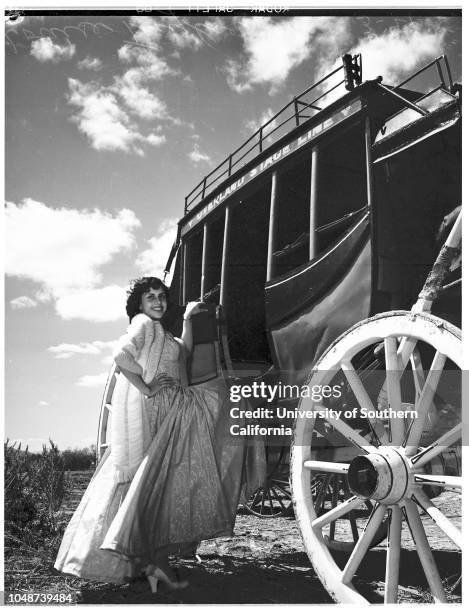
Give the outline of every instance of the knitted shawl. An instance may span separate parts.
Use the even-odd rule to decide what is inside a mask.
[[[120,483],[131,481],[142,460],[150,442],[148,428],[145,424],[146,416],[144,408],[144,398],[142,394],[121,372],[117,378],[113,396],[112,409],[111,440],[111,459],[114,465],[116,481]],[[126,332],[118,341],[113,357],[118,366],[141,376],[146,384],[150,383],[156,375],[162,354],[165,337],[165,333],[161,324],[142,313],[138,313],[132,320]]]

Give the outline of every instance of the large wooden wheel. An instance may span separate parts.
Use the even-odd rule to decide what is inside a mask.
[[[461,547],[461,535],[458,524],[457,496],[461,489],[460,470],[447,457],[460,455],[461,423],[460,393],[461,339],[459,329],[431,315],[397,311],[379,315],[355,325],[332,344],[316,364],[307,383],[310,387],[337,383],[352,390],[354,401],[346,394],[349,408],[363,409],[370,418],[332,418],[329,413],[310,418],[300,413],[305,410],[337,408],[337,402],[324,400],[319,405],[304,397],[299,404],[290,461],[292,492],[295,512],[307,553],[318,576],[336,602],[364,603],[369,601],[370,586],[365,586],[360,573],[371,545],[387,520],[389,526],[384,574],[373,579],[384,583],[383,594],[385,603],[396,603],[399,598],[401,548],[405,545],[419,559],[433,599],[437,602],[446,602],[446,593],[429,542],[444,541],[454,550]],[[352,495],[326,512],[320,514],[311,493],[311,480],[320,473],[327,476],[339,474],[346,479]],[[382,355],[383,369],[377,370],[371,385],[366,383],[360,365],[364,355]],[[371,413],[384,408],[395,410],[414,410],[417,416],[381,418]],[[340,555],[330,550],[329,533],[335,523],[335,540],[341,530],[346,545]],[[448,503],[438,503],[448,492],[456,498],[450,502],[451,516],[447,515]],[[356,518],[367,505],[371,512],[364,522]],[[438,539],[428,533],[438,529]],[[350,521],[351,512],[355,514],[355,522]]]

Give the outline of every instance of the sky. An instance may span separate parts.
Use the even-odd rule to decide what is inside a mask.
[[[62,448],[81,448],[95,443],[100,406],[114,341],[126,330],[125,293],[129,279],[148,274],[160,276],[176,233],[176,222],[183,215],[184,198],[202,178],[284,104],[333,67],[345,52],[362,52],[365,79],[380,75],[391,85],[442,53],[447,53],[455,81],[461,81],[461,25],[459,17],[374,16],[220,15],[203,14],[156,17],[145,15],[73,16],[26,16],[5,25],[5,191],[6,198],[5,319],[5,437],[37,450],[50,438]]]

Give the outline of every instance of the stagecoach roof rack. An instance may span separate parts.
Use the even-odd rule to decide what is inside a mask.
[[[343,84],[350,91],[357,85],[361,84],[361,53],[353,56],[346,54],[343,58],[343,65],[339,66],[297,95],[268,120],[238,148],[234,151],[206,176],[200,182],[185,198],[185,205],[184,214],[190,211],[192,207],[201,202],[214,188],[253,158],[252,154],[256,155],[262,152],[267,139],[269,146],[275,133],[277,141],[280,137],[279,130],[285,125],[293,120],[298,127],[302,121],[308,119],[313,115],[305,114],[309,109],[315,113],[324,109],[316,104]],[[342,70],[344,75],[341,80],[322,92],[312,100],[304,99],[314,90],[325,83]],[[280,123],[276,121],[281,117]],[[289,113],[293,108],[293,114]]]
[[[240,146],[199,182],[197,186],[185,197],[184,216],[188,213],[227,179],[253,159],[268,146],[279,140],[286,133],[279,130],[289,123],[293,123],[293,128],[297,127],[303,122],[309,119],[324,108],[316,104],[342,85],[350,92],[362,83],[362,67],[361,54],[352,55],[347,54],[342,57],[342,65],[336,68],[296,96],[267,121]],[[440,82],[434,91],[440,87],[453,94],[457,87],[453,82],[449,64],[445,55],[441,55],[409,76],[396,86],[383,86],[380,77],[373,82],[385,93],[400,98],[404,105],[411,106],[420,111],[419,107],[415,108],[417,101],[411,102],[396,92],[424,72],[435,66],[437,71]],[[329,87],[324,91],[316,89],[342,70],[343,78],[338,82]],[[315,90],[319,95],[311,100],[305,98]],[[427,111],[421,111],[422,116]]]

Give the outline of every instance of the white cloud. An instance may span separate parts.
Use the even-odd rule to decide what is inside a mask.
[[[131,79],[126,79],[125,74],[123,78],[116,79],[115,92],[119,94],[128,108],[140,118],[149,120],[158,118],[163,119],[168,116],[166,104],[160,100],[158,96]]]
[[[38,405],[44,407],[46,407],[50,405],[49,402],[42,400],[38,402]]]
[[[178,19],[176,20],[170,17],[165,20],[167,27],[167,35],[170,42],[178,49],[189,48],[193,50],[199,50],[203,45],[203,41],[199,33],[199,27],[202,31],[202,24],[197,25],[192,23],[187,19]]]
[[[99,210],[54,208],[30,199],[26,199],[20,204],[6,202],[6,228],[7,246],[5,272],[9,275],[30,279],[40,285],[37,299],[64,299],[65,303],[57,302],[56,307],[59,313],[67,315],[74,309],[70,304],[71,295],[79,297],[83,291],[95,289],[102,281],[101,267],[120,253],[127,252],[135,246],[134,230],[141,224],[132,211],[124,208],[113,215]],[[97,311],[96,320],[116,320],[115,304],[96,304]],[[103,299],[116,299],[118,293],[114,290],[103,294]],[[83,318],[94,320],[88,308],[83,303]],[[104,312],[107,307],[109,314],[107,319]]]
[[[160,225],[156,235],[148,240],[149,247],[140,253],[136,261],[136,265],[143,275],[148,276],[156,276],[162,278],[165,266],[172,246],[176,237],[177,229],[177,218],[171,218],[163,221]]]
[[[157,147],[160,146],[166,142],[166,138],[165,135],[161,134],[154,133],[150,133],[146,138],[146,142],[153,146]]]
[[[148,16],[132,16],[129,21],[130,25],[134,27],[133,37],[136,42],[145,45],[155,45],[159,43],[165,29],[165,24],[163,20],[159,18],[158,19]]]
[[[41,62],[45,62],[50,61],[54,63],[58,63],[62,60],[69,60],[74,56],[76,49],[75,45],[68,42],[64,44],[54,43],[50,37],[43,37],[33,41],[31,45],[31,55]]]
[[[126,42],[118,51],[118,56],[121,61],[128,64],[132,63],[136,63],[137,67],[133,68],[130,78],[139,82],[146,82],[152,80],[160,80],[165,76],[172,74],[178,74],[178,71],[170,67],[165,59],[162,55],[161,43],[161,39],[166,28],[165,22],[162,18],[157,19],[147,16],[134,16],[129,19],[129,24],[132,29],[133,42]]]
[[[81,377],[75,384],[79,386],[91,388],[97,387],[101,387],[105,385],[108,377],[108,372],[103,372],[97,375],[85,375]]]
[[[388,30],[380,35],[371,35],[357,43],[352,53],[362,52],[364,79],[372,79],[381,75],[385,83],[395,84],[405,76],[425,62],[443,53],[443,44],[447,31],[443,23],[439,20],[424,20],[412,22],[401,28],[395,27]]]
[[[114,94],[107,88],[101,87],[93,83],[84,84],[76,79],[69,79],[69,92],[68,103],[79,108],[73,118],[81,132],[87,136],[91,142],[92,147],[98,150],[118,150],[141,153],[141,149],[135,144],[141,141],[143,137],[131,121],[129,115],[121,109]]]
[[[198,143],[195,143],[192,151],[187,154],[189,158],[194,164],[205,163],[212,164],[212,159],[208,154],[201,152]]]
[[[230,60],[226,65],[229,86],[239,93],[249,90],[256,84],[269,84],[271,94],[284,83],[290,72],[313,54],[331,53],[327,49],[337,50],[350,36],[347,18],[315,17],[295,17],[284,19],[277,19],[261,17],[244,17],[236,21],[243,40],[244,49],[247,56],[244,61]]]
[[[35,300],[27,296],[19,296],[19,297],[12,299],[10,302],[12,309],[20,309],[33,308],[37,306],[38,302]]]
[[[92,342],[83,342],[78,344],[68,343],[61,343],[61,344],[48,347],[47,351],[53,354],[56,359],[68,359],[76,355],[100,355],[104,352],[108,351],[112,351],[115,346],[117,341],[103,341],[97,340]]]
[[[127,298],[125,289],[116,285],[112,285],[104,287],[70,292],[58,298],[55,305],[57,313],[65,320],[76,319],[80,319],[95,322],[100,322],[115,321],[126,316],[125,307]]]
[[[167,75],[175,75],[179,73],[167,64],[166,60],[157,55],[157,51],[152,48],[148,48],[138,45],[127,43],[118,49],[118,57],[123,63],[127,64],[136,63],[137,66],[129,70],[127,78],[136,81],[143,82],[160,80]]]
[[[87,136],[91,143],[92,147],[98,150],[121,151],[143,155],[142,144],[148,144],[152,146],[159,146],[165,142],[166,138],[163,134],[152,132],[145,135],[130,116],[129,112],[145,120],[172,120],[167,111],[166,104],[156,95],[140,84],[140,68],[132,68],[121,77],[116,77],[112,86],[102,86],[94,82],[84,83],[76,79],[69,79],[69,90],[68,103],[79,108],[72,118],[78,126],[79,130]],[[119,103],[117,95],[122,99],[128,110],[124,110]],[[156,132],[161,132],[162,128],[159,124]]]
[[[447,33],[443,19],[423,19],[414,21],[401,27],[393,27],[380,34],[369,34],[357,42],[351,50],[342,48],[335,57],[324,56],[321,61],[319,71],[319,76],[326,74],[336,67],[341,65],[341,55],[346,52],[353,54],[362,53],[363,80],[372,79],[382,75],[384,84],[395,85],[423,65],[443,52],[444,40]],[[345,93],[344,87],[339,87],[318,102],[323,108]]]
[[[99,58],[87,56],[76,64],[79,69],[85,69],[94,71],[98,71],[102,69],[103,63]]]

